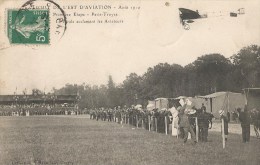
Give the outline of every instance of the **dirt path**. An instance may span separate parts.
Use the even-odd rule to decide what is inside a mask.
[[[229,133],[238,134],[242,135],[240,134],[242,134],[242,129],[240,123],[229,123]],[[209,132],[220,132],[221,130],[221,124],[220,122],[216,122],[214,123],[213,124],[212,129],[209,129]],[[255,136],[256,138],[256,136],[253,125],[251,125],[250,134],[251,136]]]

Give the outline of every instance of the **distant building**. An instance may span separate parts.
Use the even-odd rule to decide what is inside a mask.
[[[34,104],[67,104],[76,104],[78,99],[78,95],[0,95],[0,106],[3,105],[17,105]]]

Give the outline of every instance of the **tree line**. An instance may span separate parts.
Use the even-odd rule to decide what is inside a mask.
[[[67,84],[63,87],[59,89],[52,88],[55,94],[79,94],[81,98],[78,105],[83,108],[104,107],[110,107],[139,104],[146,105],[148,100],[152,100],[161,97],[172,98],[180,96],[189,96],[204,95],[220,91],[224,91],[241,92],[243,88],[254,87],[260,87],[260,47],[257,45],[251,45],[241,49],[240,51],[229,58],[225,58],[223,55],[216,53],[203,55],[199,57],[193,62],[185,66],[177,65],[179,64],[160,63],[153,67],[148,68],[144,74],[140,75],[134,73],[130,73],[121,84],[115,84],[111,76],[108,77],[108,83],[105,85],[90,85],[86,83],[80,84]]]

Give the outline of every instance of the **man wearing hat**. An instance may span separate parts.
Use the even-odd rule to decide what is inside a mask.
[[[178,127],[179,131],[178,129],[179,138],[182,138],[183,140],[184,136],[184,132],[183,128],[180,124],[180,120],[182,116],[184,113],[185,108],[180,106],[177,108],[178,112],[178,120],[179,118],[178,123],[179,129]]]
[[[224,122],[224,129],[225,141],[227,141],[228,131],[228,121],[229,123],[228,117],[224,115],[224,110],[220,110],[219,113],[221,121],[223,118]],[[222,133],[222,128],[221,131]]]
[[[190,123],[189,114],[190,113],[193,113],[193,111],[191,112],[189,110],[185,110],[183,114],[180,117],[180,122],[179,120],[180,124],[179,123],[180,127],[182,127],[184,131],[184,145],[187,142],[188,136],[189,131],[191,135],[191,139],[192,139],[194,144],[196,144],[197,141],[196,140],[195,134],[193,128]]]

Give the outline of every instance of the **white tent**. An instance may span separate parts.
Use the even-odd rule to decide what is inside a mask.
[[[152,110],[156,107],[155,106],[154,104],[148,104],[147,106],[147,110],[151,111]]]
[[[150,111],[154,109],[155,107],[155,101],[150,101],[149,99],[148,103],[147,108],[146,106],[147,110],[149,110]]]
[[[155,100],[155,108],[159,108],[157,109],[160,110],[164,108],[168,109],[169,108],[168,105],[168,98],[158,98],[156,99]]]
[[[217,118],[219,118],[219,113],[217,112],[221,109],[225,111],[225,113],[230,112],[230,113],[236,109],[239,108],[243,108],[245,104],[245,100],[242,94],[241,93],[225,92],[218,92],[203,96],[198,96],[197,101],[194,101],[198,103],[199,102],[204,103],[204,106],[205,104],[207,110],[205,111],[213,113],[213,115]],[[204,101],[202,100],[199,99],[204,99]]]

